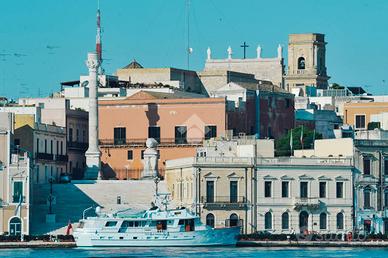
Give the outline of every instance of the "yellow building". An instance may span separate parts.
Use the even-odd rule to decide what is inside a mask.
[[[344,124],[352,125],[355,130],[365,130],[368,128],[368,124],[372,121],[373,116],[383,113],[388,112],[388,102],[366,102],[364,103],[346,103],[344,106]]]

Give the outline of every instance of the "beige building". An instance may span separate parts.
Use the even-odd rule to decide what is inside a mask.
[[[288,53],[288,70],[285,79],[286,83],[286,87],[289,91],[293,91],[298,96],[304,96],[308,95],[308,91],[307,86],[311,86],[320,89],[326,89],[328,86],[328,81],[330,77],[327,75],[326,64],[326,47],[325,34],[310,33],[306,34],[289,34]]]
[[[241,225],[243,233],[261,232],[265,231],[278,234],[291,232],[293,230],[326,233],[344,233],[352,230],[352,214],[353,210],[352,179],[353,173],[352,160],[346,157],[338,158],[300,158],[294,157],[288,158],[274,158],[273,142],[269,140],[241,140],[209,142],[205,147],[197,149],[197,157],[184,159],[170,160],[166,162],[166,179],[168,187],[174,201],[183,206],[190,207],[198,213],[206,224],[216,227]]]
[[[5,112],[0,114],[0,199],[0,234],[13,235],[29,234],[30,222],[30,172],[31,166],[30,159],[26,153],[21,153],[15,149],[12,143],[13,137],[14,114]]]

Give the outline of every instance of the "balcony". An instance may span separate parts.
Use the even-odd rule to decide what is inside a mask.
[[[53,161],[54,160],[54,156],[53,154],[43,153],[36,153],[36,159],[39,160]]]
[[[203,207],[209,210],[243,210],[247,208],[247,204],[248,204],[246,197],[242,196],[216,196],[212,197],[208,196],[202,196],[201,199],[201,203],[203,203]]]
[[[68,155],[55,155],[55,160],[57,161],[64,162],[68,162]]]
[[[88,147],[88,143],[80,142],[78,142],[68,141],[67,144],[68,149],[73,150],[75,150],[86,151]]]
[[[204,138],[190,138],[186,139],[182,138],[160,138],[159,141],[159,146],[201,146],[203,143]],[[145,147],[147,138],[143,138],[141,139],[103,139],[99,140],[99,145],[104,147],[105,145],[106,147],[113,146],[134,146]]]
[[[277,158],[257,158],[257,165],[260,166],[260,165],[264,166],[269,165],[298,166],[322,166],[345,167],[349,166],[348,167],[352,166],[352,159],[348,158],[306,158],[284,157],[281,157]]]
[[[319,209],[321,207],[322,203],[319,199],[320,198],[311,198],[295,197],[294,199],[293,197],[294,209],[298,211],[299,211],[303,208],[305,208],[311,211]]]
[[[20,195],[15,196],[14,194],[12,197],[12,203],[19,203],[21,201],[21,203],[25,203],[25,196],[22,196],[22,198],[20,199],[21,196]]]

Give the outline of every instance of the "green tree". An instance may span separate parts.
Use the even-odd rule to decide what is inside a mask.
[[[275,141],[275,156],[291,156],[290,141],[291,134],[291,130],[289,130],[284,136],[280,138]],[[303,149],[309,149],[313,148],[313,144],[314,138],[317,139],[322,139],[322,135],[318,133],[315,132],[309,128],[305,126],[303,126]],[[292,129],[292,140],[293,150],[297,150],[302,149],[302,144],[300,140],[301,136],[302,126],[299,126],[299,127]]]
[[[341,86],[341,85],[337,83],[333,83],[331,87],[333,89],[344,89],[344,86]]]

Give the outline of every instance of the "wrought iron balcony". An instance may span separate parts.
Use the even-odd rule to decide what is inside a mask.
[[[55,155],[55,159],[56,161],[67,162],[68,160],[68,155]]]
[[[36,153],[36,159],[41,160],[45,160],[52,161],[54,160],[54,156],[53,154],[43,153]]]
[[[67,143],[67,147],[70,149],[80,150],[82,151],[86,151],[88,147],[88,143],[82,142],[78,142],[68,141]]]
[[[169,146],[190,145],[198,146],[202,145],[204,139],[202,138],[159,138],[161,139],[156,139],[159,143],[159,145],[164,146]],[[146,142],[147,138],[144,138],[140,139],[100,139],[99,141],[99,145],[104,146],[146,146]]]
[[[246,197],[242,196],[201,196],[201,201],[206,209],[211,210],[225,210],[240,209],[244,209],[246,208],[248,203]]]
[[[310,197],[295,197],[294,199],[293,197],[294,206],[295,210],[301,210],[302,208],[306,208],[312,210],[314,210],[319,209],[322,203],[319,199],[320,198]]]

